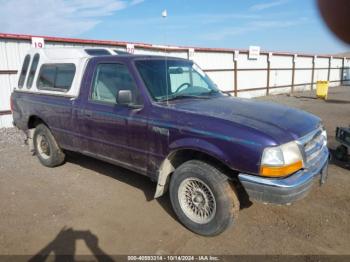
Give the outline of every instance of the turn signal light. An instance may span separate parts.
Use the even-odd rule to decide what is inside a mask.
[[[261,166],[260,173],[262,176],[271,177],[281,177],[289,175],[299,170],[303,167],[303,162],[301,161],[299,161],[292,164],[284,166]]]

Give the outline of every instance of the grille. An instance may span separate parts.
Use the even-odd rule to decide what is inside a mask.
[[[301,146],[304,158],[305,167],[309,167],[314,165],[319,159],[321,157],[321,153],[323,148],[326,144],[326,138],[322,133],[322,129],[318,129],[300,139],[299,142]]]

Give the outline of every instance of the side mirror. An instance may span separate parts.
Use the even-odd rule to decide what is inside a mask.
[[[117,94],[117,96],[116,100],[117,104],[124,105],[130,105],[132,102],[132,92],[129,90],[119,90]]]
[[[131,108],[136,109],[142,108],[142,105],[139,105],[133,104],[132,92],[129,90],[119,90],[117,94],[116,100],[117,104],[127,106]]]

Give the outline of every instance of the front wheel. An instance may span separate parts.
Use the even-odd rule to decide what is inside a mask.
[[[218,235],[230,226],[237,217],[239,209],[239,201],[236,193],[225,175],[219,170],[213,166],[201,161],[195,160],[190,160],[177,168],[172,176],[170,184],[170,196],[172,205],[175,212],[180,221],[189,229],[194,232],[201,235],[210,236]]]
[[[60,165],[64,162],[65,155],[58,145],[50,130],[47,126],[43,124],[38,124],[35,129],[33,139],[35,151],[38,158],[41,163],[45,166],[50,167],[54,167]]]

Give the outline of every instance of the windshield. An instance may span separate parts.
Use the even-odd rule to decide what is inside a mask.
[[[201,98],[202,97],[207,97],[211,95],[220,93],[216,86],[202,70],[195,64],[191,61],[185,60],[158,59],[160,60],[139,60],[135,62],[137,68],[140,73],[147,88],[154,100],[159,101],[164,101],[176,98],[193,97]]]

